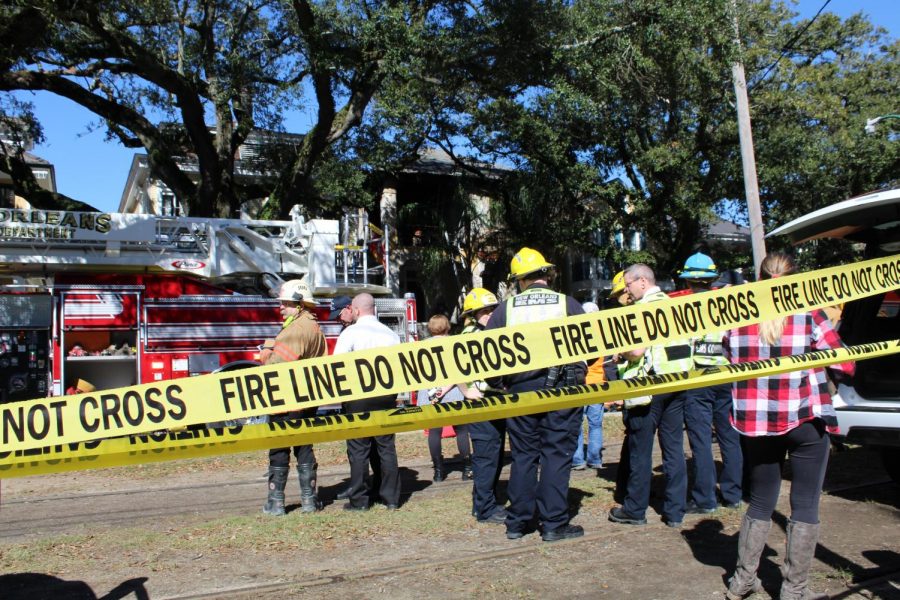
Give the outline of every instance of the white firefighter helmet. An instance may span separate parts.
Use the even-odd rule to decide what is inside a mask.
[[[285,301],[291,301],[305,304],[309,306],[315,306],[317,302],[313,295],[311,288],[305,279],[297,279],[287,281],[281,286],[277,299]]]

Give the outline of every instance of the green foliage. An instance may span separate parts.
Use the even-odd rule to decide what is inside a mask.
[[[766,227],[770,229],[805,213],[853,196],[896,184],[900,165],[900,147],[885,128],[874,136],[864,132],[866,119],[894,111],[900,89],[900,41],[890,41],[859,15],[842,21],[834,15],[824,14],[809,28],[799,44],[763,79],[750,81],[754,112],[754,132]],[[774,60],[772,52],[752,48],[747,52],[758,73]],[[827,245],[818,245],[816,253],[822,261],[832,251]],[[779,38],[793,36],[795,27],[783,27]]]
[[[418,207],[453,243],[435,250],[437,257],[457,253],[467,269],[479,249],[503,256],[525,243],[540,248],[558,261],[573,251],[603,258],[612,268],[640,260],[666,275],[678,268],[719,215],[746,221],[731,67],[741,59],[747,74],[763,212],[767,231],[803,213],[866,191],[897,184],[900,148],[890,126],[866,136],[865,119],[894,112],[900,86],[900,44],[859,16],[843,20],[825,12],[810,27],[781,2],[713,0],[490,0],[474,3],[445,0],[388,2],[184,0],[97,0],[75,3],[9,1],[0,8],[4,45],[0,52],[0,91],[44,89],[67,97],[97,113],[110,134],[127,146],[146,148],[154,171],[198,214],[228,214],[242,199],[269,195],[269,216],[284,216],[292,203],[304,203],[308,214],[336,214],[342,206],[373,206],[384,176],[397,177],[429,147],[447,151],[471,186],[490,190],[495,197],[487,225],[467,230],[467,218],[446,215],[432,205]],[[249,185],[235,175],[234,153],[254,128],[282,132],[284,115],[300,109],[313,116],[311,130],[269,152],[261,184]],[[634,252],[611,243],[618,232],[644,234],[648,247]],[[821,263],[846,250],[820,243],[806,252],[804,260]],[[185,177],[174,157],[195,158],[200,180]],[[735,266],[750,259],[742,250],[718,257],[719,264]],[[5,104],[3,114],[28,116],[27,107]],[[736,17],[741,45],[734,44]]]
[[[572,3],[515,2],[509,12],[491,3],[485,5],[477,34],[494,41],[513,27],[530,60],[527,75],[513,67],[482,74],[471,69],[472,81],[456,90],[456,109],[467,116],[442,123],[465,125],[456,129],[481,155],[510,163],[517,169],[502,198],[502,218],[510,248],[525,240],[539,240],[558,254],[573,248],[606,258],[613,266],[641,259],[664,273],[672,273],[703,237],[703,230],[718,219],[722,206],[738,207],[734,218],[747,222],[743,200],[744,193],[734,103],[733,64],[739,57],[747,69],[761,193],[768,229],[806,211],[891,183],[897,172],[898,146],[886,130],[874,138],[863,135],[864,118],[894,111],[899,82],[896,40],[891,42],[859,16],[844,21],[825,14],[800,36],[807,22],[791,22],[794,15],[783,4],[764,1],[738,3],[741,12],[733,16],[727,0],[639,0],[625,3],[608,0],[585,0]],[[599,230],[601,240],[612,240],[616,232],[642,231],[647,238],[647,249],[636,253],[610,245],[591,244]],[[749,265],[749,256],[740,252],[722,257],[727,266]],[[524,27],[516,18],[533,19],[537,13],[546,27]],[[834,249],[822,243],[811,261],[822,261]],[[733,44],[735,16],[741,33],[741,47]],[[783,49],[795,38],[799,41],[778,61]]]
[[[723,34],[724,6],[723,2],[665,2],[653,0],[626,3],[592,0],[568,4],[517,2],[511,11],[490,4],[484,8],[511,20],[512,25],[495,28],[501,32],[518,24],[519,45],[528,49],[530,62],[527,75],[514,67],[492,71],[470,86],[459,107],[469,115],[464,129],[468,142],[486,156],[511,162],[516,168],[503,199],[503,221],[510,241],[541,239],[558,254],[574,248],[618,262],[627,256],[619,248],[593,245],[596,230],[608,241],[616,231],[645,230],[648,234],[651,255],[665,268],[670,268],[697,241],[702,221],[713,218],[712,206],[721,196],[720,167],[723,144],[735,141],[720,125],[732,118],[726,99],[730,91],[727,29]],[[527,19],[539,13],[547,27],[524,26],[516,19]]]
[[[231,0],[97,0],[90,2],[8,2],[0,10],[5,43],[0,53],[0,91],[45,90],[68,98],[98,115],[110,136],[128,147],[145,148],[153,172],[171,188],[194,216],[232,214],[242,200],[269,194],[275,216],[285,216],[294,203],[303,202],[311,213],[331,210],[333,194],[353,191],[343,202],[365,201],[358,181],[319,185],[319,181],[340,171],[328,163],[339,157],[352,161],[365,153],[351,151],[357,142],[341,148],[334,147],[359,126],[371,101],[386,84],[399,88],[422,73],[419,58],[426,48],[438,52],[443,21],[430,2],[314,2],[310,0],[242,2]],[[301,110],[315,117],[310,131],[293,145],[287,145],[273,166],[279,170],[271,182],[265,169],[258,178],[268,189],[244,182],[235,165],[238,150],[254,129],[280,133],[286,113]],[[190,178],[179,166],[191,162],[199,175]]]

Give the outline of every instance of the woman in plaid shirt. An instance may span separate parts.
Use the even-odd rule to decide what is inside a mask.
[[[837,431],[837,421],[828,390],[825,369],[817,368],[764,377],[735,383],[733,389],[732,425],[744,436],[745,459],[751,472],[751,501],[740,528],[738,563],[726,595],[731,600],[743,598],[762,589],[756,574],[759,560],[765,545],[779,493],[785,456],[789,455],[793,472],[790,497],[791,514],[787,529],[787,544],[780,598],[786,600],[814,598],[808,587],[807,577],[819,533],[818,508],[830,447],[828,433]],[[746,362],[788,356],[840,347],[841,340],[822,310],[785,317],[728,331],[723,340],[724,352],[732,363]],[[786,254],[768,254],[761,264],[761,275],[764,280],[794,273],[795,264]],[[844,363],[830,368],[853,375],[854,363]]]

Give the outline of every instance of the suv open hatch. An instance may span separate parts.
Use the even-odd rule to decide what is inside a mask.
[[[894,481],[900,483],[900,353],[890,356],[858,362],[855,376],[849,381],[839,384],[834,399],[841,434],[847,442],[877,447],[881,453],[886,469]],[[826,238],[845,239],[864,244],[866,259],[900,253],[900,188],[853,198],[807,214],[772,231],[767,237],[786,235],[795,245],[812,240]],[[843,308],[837,329],[846,344],[859,344],[900,338],[900,294],[893,292],[848,303]]]

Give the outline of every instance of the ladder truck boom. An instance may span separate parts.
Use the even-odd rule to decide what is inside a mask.
[[[295,210],[292,221],[213,219],[127,214],[31,210],[0,210],[0,271],[11,273],[94,271],[182,274],[206,280],[213,284],[267,275],[262,282],[268,289],[277,288],[283,278],[309,277],[316,285],[333,286],[337,283],[334,254],[339,238],[339,221],[316,219],[305,221]]]

